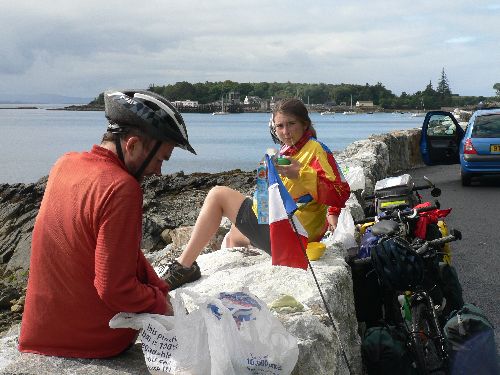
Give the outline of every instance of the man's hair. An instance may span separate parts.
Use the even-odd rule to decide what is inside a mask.
[[[120,126],[121,131],[118,133],[114,133],[108,130],[105,134],[104,132],[101,143],[108,142],[114,142],[116,134],[122,139],[126,139],[127,137],[136,136],[140,138],[146,148],[148,148],[152,145],[155,140],[147,134],[139,129],[139,128],[127,126]]]

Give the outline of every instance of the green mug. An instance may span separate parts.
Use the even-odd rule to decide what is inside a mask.
[[[275,160],[277,161],[277,165],[290,165],[291,163],[292,162],[288,159],[283,157],[279,157]]]

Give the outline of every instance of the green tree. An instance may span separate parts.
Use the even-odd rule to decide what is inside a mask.
[[[97,96],[99,97],[94,98],[88,105],[93,106],[97,106],[104,105],[104,93],[101,93]]]
[[[422,93],[420,97],[417,101],[417,105],[416,108],[421,109],[433,109],[440,108],[441,104],[438,92],[434,90],[431,80]]]
[[[449,85],[449,84],[444,68],[443,68],[441,73],[441,77],[438,82],[438,84],[436,90],[438,93],[444,96],[451,96],[451,91]]]
[[[439,79],[436,91],[438,94],[439,102],[440,106],[448,106],[452,104],[452,94],[450,89],[449,84],[444,68],[443,67],[441,74],[441,78]]]
[[[496,95],[500,97],[500,83],[496,83],[493,85],[493,89],[496,90]]]

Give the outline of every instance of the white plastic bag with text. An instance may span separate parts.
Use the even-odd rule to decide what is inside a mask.
[[[140,330],[140,338],[147,367],[153,375],[165,375],[169,374],[182,375],[203,375],[210,374],[210,356],[204,319],[201,312],[198,308],[187,315],[182,296],[178,292],[174,298],[170,298],[175,316],[168,316],[153,314],[118,313],[109,322],[110,328],[130,328]]]
[[[240,375],[286,375],[292,373],[298,358],[298,346],[296,338],[287,332],[279,320],[270,312],[265,303],[245,290],[231,293],[221,292],[217,297],[206,301],[206,308],[203,313],[205,319],[211,358],[211,374]]]

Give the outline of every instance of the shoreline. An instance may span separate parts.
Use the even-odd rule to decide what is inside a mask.
[[[369,107],[358,107],[358,108],[347,106],[328,107],[317,104],[310,105],[307,105],[309,112],[314,113],[337,115],[369,114],[384,113],[415,114],[426,113],[433,110],[443,110],[453,112],[453,108],[440,108],[424,110],[422,109],[412,109],[404,108],[384,109],[377,106]],[[51,111],[104,111],[104,105],[90,105],[86,104],[80,105],[70,105],[58,108],[45,108],[34,105],[25,105],[15,106],[9,103],[9,107],[0,107],[0,109],[8,109],[12,110],[17,109],[43,109]],[[271,110],[248,110],[242,109],[242,112],[229,112],[229,114],[254,113],[271,113]],[[191,113],[210,114],[212,111],[194,111],[181,111],[180,114]]]

